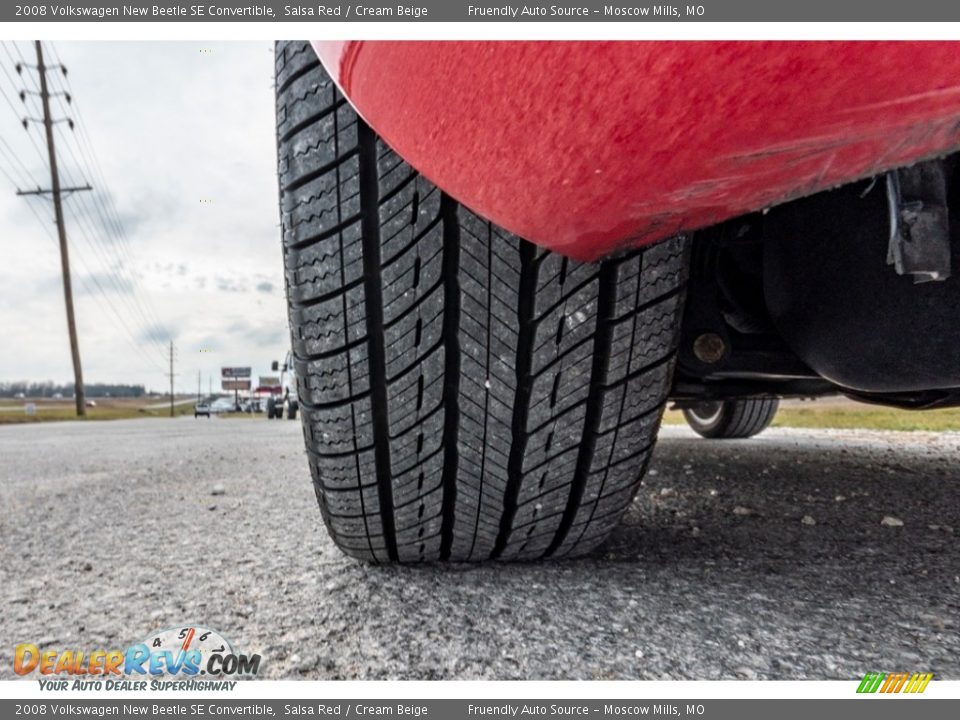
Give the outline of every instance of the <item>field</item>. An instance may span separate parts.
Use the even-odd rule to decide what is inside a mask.
[[[960,408],[919,411],[901,410],[860,403],[838,398],[826,398],[814,401],[783,401],[773,423],[774,427],[852,429],[909,431],[960,431]],[[669,410],[664,414],[663,424],[677,425],[686,423],[679,410]]]
[[[74,402],[70,399],[28,398],[26,399],[0,399],[0,425],[49,421],[77,420]],[[86,420],[109,420],[151,417],[169,417],[169,404],[161,398],[92,398],[97,406],[86,408]],[[193,414],[194,398],[185,396],[175,398],[174,415]],[[34,415],[27,414],[25,407],[29,402],[35,405]]]
[[[783,401],[773,424],[774,427],[852,429],[908,431],[960,431],[960,408],[925,411],[906,411],[852,402],[845,399],[828,398],[815,401]],[[0,425],[34,422],[76,420],[74,404],[69,399],[0,399]],[[157,418],[169,418],[169,406],[163,398],[96,398],[97,407],[87,408],[87,420],[111,420],[150,417]],[[175,401],[174,412],[176,416],[192,414],[195,400],[192,396],[178,396]],[[266,418],[264,413],[221,413],[218,417],[253,420]],[[667,410],[663,422],[667,425],[682,425],[686,423],[678,410]],[[29,416],[24,409],[25,403],[35,403],[36,413]]]

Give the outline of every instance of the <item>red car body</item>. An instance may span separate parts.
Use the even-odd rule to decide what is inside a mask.
[[[709,42],[314,42],[323,63],[362,116],[407,161],[452,196],[507,229],[542,246],[584,261],[701,227],[960,148],[960,42]]]

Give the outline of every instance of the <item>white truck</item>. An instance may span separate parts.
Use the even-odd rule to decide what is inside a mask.
[[[282,364],[277,361],[272,362],[271,371],[280,372],[280,383],[281,393],[271,396],[267,399],[265,408],[268,419],[279,419],[283,417],[292,420],[297,418],[299,407],[296,372],[293,363],[292,355],[288,351]]]

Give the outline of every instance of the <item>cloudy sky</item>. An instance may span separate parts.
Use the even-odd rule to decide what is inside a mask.
[[[166,343],[175,341],[178,391],[196,391],[198,371],[217,382],[221,365],[251,365],[254,375],[268,373],[271,360],[282,359],[288,344],[279,240],[275,162],[271,46],[266,43],[87,43],[50,43],[47,54],[56,53],[69,70],[67,79],[74,104],[54,103],[55,115],[75,114],[82,124],[72,134],[65,124],[57,127],[58,155],[67,182],[95,185],[95,192],[74,195],[65,201],[77,316],[85,382],[139,382],[153,389],[165,388]],[[17,115],[40,115],[39,104],[28,96],[26,112],[16,94],[20,86],[32,87],[32,78],[12,71],[20,55],[32,62],[33,44],[4,42],[0,54],[0,87],[12,103],[0,99],[0,177],[0,380],[73,380],[52,208],[49,200],[17,198],[12,180],[22,187],[35,180],[49,186],[41,127],[31,128],[35,149]]]

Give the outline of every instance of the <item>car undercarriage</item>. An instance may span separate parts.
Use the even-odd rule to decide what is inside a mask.
[[[957,281],[960,234],[955,218],[960,208],[960,164],[956,153],[797,200],[763,212],[743,216],[693,234],[689,284],[676,371],[671,397],[681,409],[707,401],[752,397],[812,397],[839,393],[861,401],[914,410],[960,405],[960,285]]]

